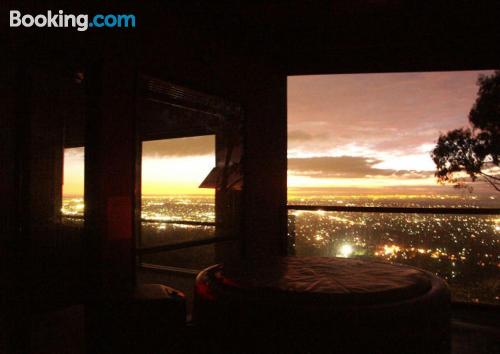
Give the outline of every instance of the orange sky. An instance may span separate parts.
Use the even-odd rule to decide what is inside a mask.
[[[215,165],[215,135],[196,137],[143,142],[142,179],[142,191],[144,195],[183,194],[193,194],[214,195],[214,189],[197,188]],[[63,192],[63,196],[83,196],[84,154],[84,148],[73,148],[65,150],[65,162]]]
[[[63,189],[63,196],[83,196],[84,186],[84,147],[78,148],[71,148],[65,149],[64,154],[64,166]]]
[[[145,142],[143,144],[142,179],[142,195],[185,194],[195,194],[214,195],[214,189],[197,188],[215,165],[215,135],[198,137],[174,139]]]

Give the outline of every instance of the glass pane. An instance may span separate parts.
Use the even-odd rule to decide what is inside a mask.
[[[481,174],[474,183],[464,174],[455,175],[460,183],[466,183],[467,188],[455,188],[451,185],[440,185],[434,175],[436,167],[431,155],[440,135],[461,128],[475,128],[468,116],[478,96],[478,79],[485,75],[492,76],[493,70],[478,71],[428,72],[357,74],[292,76],[288,78],[288,184],[289,202],[294,204],[317,203],[319,197],[330,204],[366,206],[431,207],[499,207],[499,195]],[[483,171],[500,177],[500,168],[485,163]]]
[[[215,135],[148,141],[143,142],[142,169],[142,216],[141,247],[157,245],[179,243],[207,238],[215,236],[215,189],[209,188],[198,188],[205,178],[215,166]]]
[[[79,147],[75,148],[64,148],[63,191],[63,199],[61,211],[63,217],[63,221],[68,224],[83,224],[84,206],[84,147]]]
[[[469,117],[480,94],[480,83],[483,77],[493,77],[494,70],[477,71],[384,73],[296,76],[288,77],[288,203],[299,210],[289,210],[289,250],[290,254],[349,257],[375,257],[425,268],[441,276],[451,284],[453,300],[500,304],[500,217],[496,215],[434,214],[334,212],[300,212],[300,206],[350,207],[439,208],[500,208],[500,196],[490,182],[500,180],[500,169],[492,163],[492,150],[483,138],[477,136],[481,131]],[[466,151],[482,163],[480,170],[491,177],[480,176],[474,181],[463,171],[454,175],[454,183],[440,184],[435,175],[437,167],[433,154],[441,135],[463,128],[468,129],[475,147]],[[480,154],[486,149],[491,153],[486,158]]]
[[[467,301],[500,304],[500,216],[432,214],[374,213],[308,211],[290,211],[288,220],[289,226],[289,240],[295,252],[299,256],[372,257],[419,267],[430,271],[444,278],[451,285],[453,301]]]

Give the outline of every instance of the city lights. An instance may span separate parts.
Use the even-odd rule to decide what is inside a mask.
[[[500,277],[500,239],[498,235],[500,224],[498,216],[491,215],[375,213],[364,213],[294,210],[289,212],[288,223],[288,238],[297,256],[375,257],[382,260],[411,265],[426,269],[442,277],[449,282],[452,289],[460,301],[474,301],[498,303],[498,291],[490,285],[495,283],[490,280]],[[184,241],[214,235],[215,226],[205,226],[176,224],[175,221],[192,221],[215,222],[215,202],[212,196],[159,196],[155,197],[144,197],[142,201],[142,218],[150,221],[142,224],[142,240],[150,245]],[[83,198],[65,198],[61,212],[71,220],[80,222],[83,220],[71,218],[83,216]],[[301,203],[315,205],[309,200],[305,198]],[[323,199],[316,203],[326,203]],[[354,203],[348,200],[345,204]],[[333,197],[331,203],[336,203]]]
[[[353,251],[353,247],[349,244],[343,244],[339,249],[339,256],[346,258],[350,257],[352,255]]]
[[[500,275],[500,258],[497,226],[500,226],[500,219],[494,215],[436,214],[329,212],[318,213],[314,211],[293,210],[289,211],[289,239],[294,246],[296,256],[373,257],[377,259],[420,267],[439,275],[449,282],[454,297],[459,301],[473,301],[498,303],[498,290],[493,285]],[[302,198],[301,204],[312,205],[336,205],[336,198],[330,196],[322,198],[316,196],[312,198]],[[366,206],[376,204],[372,198],[363,199],[359,196],[344,203]],[[417,205],[419,199],[408,198],[415,207],[427,205]]]

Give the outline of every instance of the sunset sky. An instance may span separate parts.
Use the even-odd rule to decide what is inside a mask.
[[[65,149],[64,154],[64,166],[63,189],[63,196],[83,196],[84,188],[83,186],[84,182],[84,148],[83,147],[79,148],[69,148]]]
[[[214,195],[214,189],[197,188],[215,165],[215,135],[195,137],[163,140],[143,142],[142,183],[142,193],[146,195],[177,194],[201,194]]]
[[[493,71],[464,71],[454,72],[325,75],[319,76],[293,76],[288,78],[288,185],[291,189],[303,187],[316,187],[344,189],[355,191],[381,189],[385,191],[395,190],[399,192],[424,190],[437,185],[433,174],[435,166],[429,155],[440,133],[468,125],[467,117],[477,95],[477,79],[479,74],[491,74]]]
[[[198,187],[215,165],[215,135],[197,137],[149,141],[143,142],[142,181],[142,191],[144,195],[181,194],[197,194],[214,195],[214,189],[202,189]],[[84,148],[65,149],[65,161],[63,195],[70,196],[78,196],[83,195],[84,154]]]
[[[350,192],[377,191],[401,193],[426,190],[433,188],[442,192],[452,187],[438,187],[433,174],[435,166],[429,155],[440,133],[468,125],[467,117],[477,94],[476,82],[479,74],[491,74],[493,71],[463,71],[457,72],[358,74],[307,76],[293,76],[288,78],[288,186],[295,191],[311,188],[344,190]],[[143,194],[212,194],[212,189],[198,189],[199,185],[214,166],[214,136],[143,142]],[[81,195],[83,191],[83,149],[66,149],[65,160],[64,195]]]

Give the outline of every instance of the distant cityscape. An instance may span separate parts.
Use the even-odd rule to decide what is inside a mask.
[[[290,210],[288,221],[289,252],[298,256],[309,255],[347,257],[373,257],[393,262],[402,263],[426,269],[446,279],[451,287],[454,300],[459,301],[500,304],[500,215],[429,214],[391,213],[339,212]],[[176,221],[215,222],[215,202],[213,196],[151,196],[143,198],[142,213],[143,223],[142,242],[147,245],[166,244],[213,236],[216,230],[214,226],[175,224]],[[480,205],[495,206],[498,201],[488,198],[479,205],[475,199],[465,200],[461,198],[431,195],[419,196],[385,196],[379,195],[345,196],[323,196],[289,197],[289,204],[314,205],[378,206],[405,207],[444,207],[453,208],[476,207]],[[69,218],[84,214],[83,198],[64,198],[62,213]],[[168,257],[158,260],[168,262]]]

